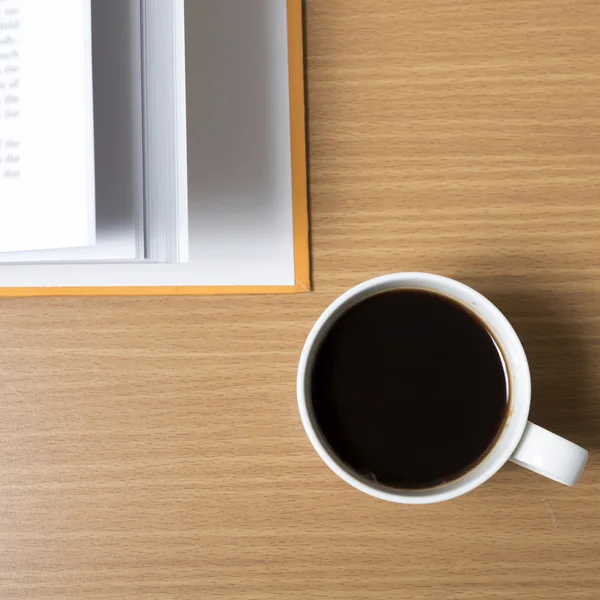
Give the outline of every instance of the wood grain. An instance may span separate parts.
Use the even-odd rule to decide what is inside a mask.
[[[309,0],[306,7],[310,161],[315,293],[292,297],[93,298],[1,300],[0,304],[0,595],[4,599],[296,599],[597,599],[600,594],[600,260],[600,36],[600,6],[597,2],[516,1]],[[582,482],[571,490],[510,465],[481,488],[455,501],[428,507],[395,506],[364,496],[336,478],[320,461],[305,438],[296,409],[294,382],[297,361],[306,333],[322,309],[343,290],[371,276],[398,270],[427,270],[454,276],[482,290],[505,311],[522,337],[533,369],[533,419],[591,450]]]

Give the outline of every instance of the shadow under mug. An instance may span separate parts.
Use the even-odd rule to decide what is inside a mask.
[[[579,478],[587,461],[588,452],[579,446],[528,421],[531,393],[531,377],[525,351],[516,333],[506,318],[489,300],[473,289],[452,279],[427,273],[398,273],[378,277],[357,285],[335,300],[318,319],[308,336],[301,355],[297,378],[297,396],[302,423],[313,446],[325,463],[339,476],[355,488],[381,499],[399,503],[422,504],[444,501],[461,495],[479,486],[492,476],[509,460],[530,470],[567,485],[574,485]],[[493,445],[487,452],[486,456],[470,470],[456,479],[424,489],[398,489],[369,480],[355,471],[337,457],[320,431],[312,406],[311,393],[312,370],[318,348],[332,326],[342,314],[352,306],[373,294],[396,289],[408,289],[432,291],[453,300],[478,317],[493,337],[505,360],[510,392],[508,415]]]

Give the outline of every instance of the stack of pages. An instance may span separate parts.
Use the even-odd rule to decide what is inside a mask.
[[[309,286],[301,0],[177,0],[0,0],[0,295],[234,293],[307,291]]]

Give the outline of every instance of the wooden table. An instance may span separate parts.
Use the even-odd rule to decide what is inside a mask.
[[[315,293],[291,297],[5,300],[0,305],[0,598],[5,599],[76,600],[275,599],[596,599],[600,597],[600,99],[600,5],[596,2],[311,0],[307,2],[308,93]],[[295,367],[305,335],[322,309],[343,290],[373,275],[402,270],[427,270],[456,277],[488,294],[512,320],[530,355],[534,386],[533,419],[590,449],[590,460],[579,486],[569,489],[510,465],[481,488],[462,498],[435,506],[413,507],[388,504],[359,493],[333,475],[313,452],[301,428],[295,400]]]

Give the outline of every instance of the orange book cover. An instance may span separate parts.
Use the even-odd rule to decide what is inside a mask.
[[[307,171],[305,99],[303,29],[303,0],[287,0],[288,60],[290,112],[291,156],[293,232],[294,276],[295,283],[291,285],[273,286],[186,286],[78,287],[0,287],[0,297],[69,296],[101,296],[134,295],[139,296],[176,295],[263,294],[283,294],[309,292],[311,288],[310,265]]]

